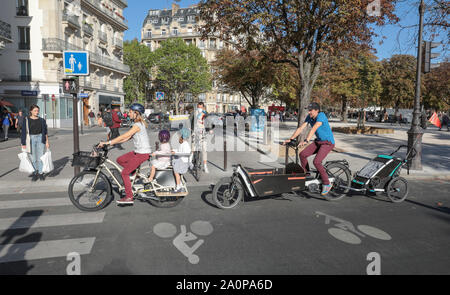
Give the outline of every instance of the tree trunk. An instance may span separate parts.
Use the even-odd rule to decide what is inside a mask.
[[[346,97],[343,97],[342,100],[342,108],[341,113],[342,119],[341,121],[345,123],[349,122],[348,121],[348,115],[347,102],[348,102]]]

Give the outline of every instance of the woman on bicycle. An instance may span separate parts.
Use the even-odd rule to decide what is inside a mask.
[[[124,154],[117,159],[117,163],[123,167],[122,173],[121,173],[125,189],[126,196],[116,202],[119,204],[134,204],[130,178],[130,174],[134,171],[144,162],[149,159],[151,151],[150,144],[146,128],[147,128],[147,124],[144,119],[145,108],[141,104],[135,103],[130,106],[128,114],[131,120],[134,120],[134,124],[130,130],[122,135],[106,142],[101,142],[97,147],[102,147],[105,145],[113,145],[123,143],[133,139],[134,147],[134,151]]]

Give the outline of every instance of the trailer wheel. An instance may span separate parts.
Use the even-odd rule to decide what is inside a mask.
[[[396,177],[389,181],[386,190],[387,195],[391,201],[395,203],[399,203],[405,200],[408,194],[408,185],[407,180],[402,177]]]

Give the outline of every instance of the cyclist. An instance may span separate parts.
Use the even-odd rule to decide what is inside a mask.
[[[151,148],[146,128],[147,128],[147,124],[144,119],[143,114],[144,116],[145,109],[141,104],[135,103],[130,106],[128,114],[131,120],[135,120],[131,129],[125,133],[107,142],[101,142],[97,147],[102,147],[105,145],[113,145],[123,143],[133,139],[134,147],[134,151],[124,154],[117,159],[117,163],[123,167],[122,173],[121,173],[125,189],[126,196],[117,201],[118,204],[134,204],[130,178],[130,174],[134,171],[144,162],[149,159],[151,152]]]
[[[307,158],[315,153],[316,155],[313,163],[320,175],[322,182],[322,191],[321,195],[324,196],[328,194],[331,189],[331,185],[326,171],[322,164],[322,162],[328,154],[335,146],[335,140],[325,113],[320,112],[320,104],[313,102],[308,107],[308,115],[305,120],[305,121],[284,144],[288,143],[299,135],[306,128],[308,124],[312,127],[305,140],[298,145],[302,147],[309,142],[314,134],[316,135],[316,140],[310,145],[303,150],[300,154],[301,166],[307,173],[309,170],[309,166]]]
[[[194,143],[196,143],[194,150],[199,149],[203,150],[202,151],[203,162],[204,166],[203,169],[205,173],[209,173],[207,165],[207,150],[206,141],[205,136],[206,138],[205,124],[206,112],[204,109],[204,103],[200,101],[197,105],[197,109],[194,113],[193,124],[194,133],[193,136]]]

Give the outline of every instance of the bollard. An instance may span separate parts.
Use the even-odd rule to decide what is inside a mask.
[[[223,134],[224,150],[224,171],[228,170],[227,169],[227,148],[226,133],[226,129],[224,125],[223,127]]]

